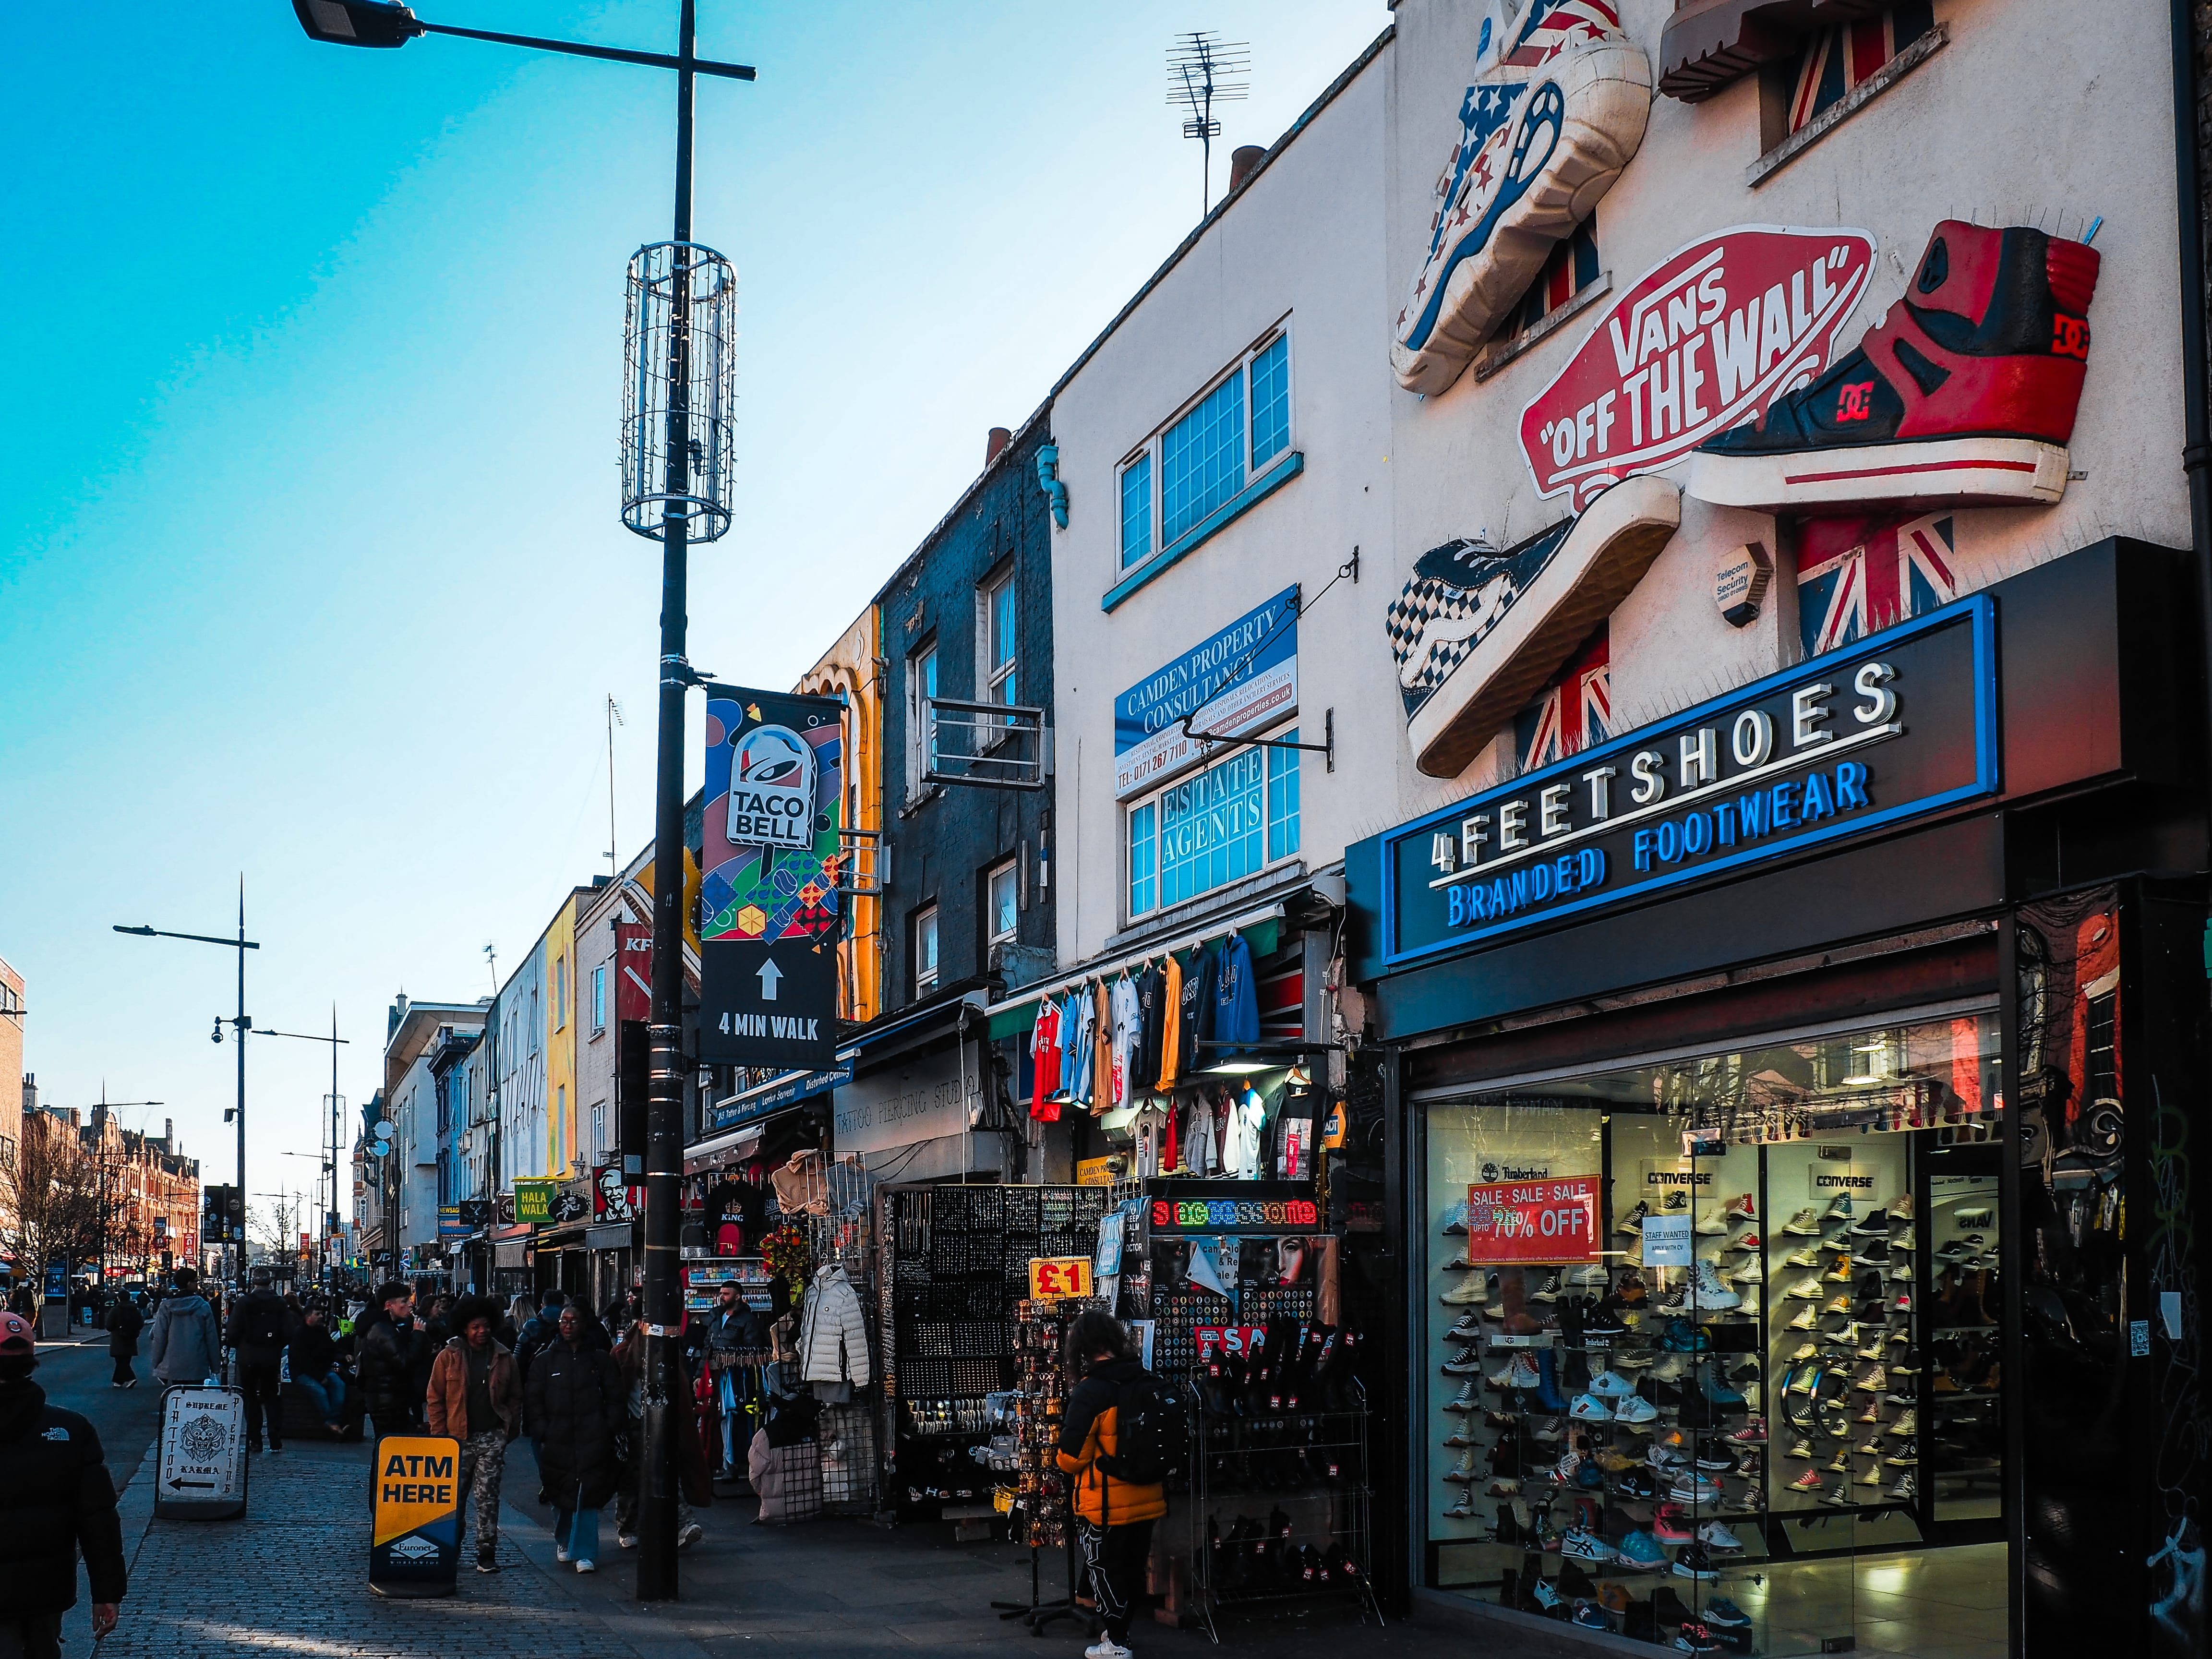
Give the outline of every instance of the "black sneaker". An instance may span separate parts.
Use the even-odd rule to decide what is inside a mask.
[[[475,1559],[476,1571],[483,1574],[495,1574],[501,1570],[495,1555],[484,1553],[479,1553]]]

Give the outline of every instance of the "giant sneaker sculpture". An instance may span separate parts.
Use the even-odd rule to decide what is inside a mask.
[[[1652,94],[1651,67],[1644,49],[1621,33],[1615,0],[1493,0],[1480,27],[1476,77],[1462,102],[1461,140],[1437,183],[1429,246],[1394,331],[1393,368],[1401,386],[1425,395],[1449,389],[1505,313],[1521,299],[1555,246],[1586,219],[1638,150],[1646,129]]]
[[[1993,229],[1949,219],[1938,224],[1905,294],[1850,353],[1800,390],[1770,404],[1761,420],[1712,436],[1695,452],[1686,489],[1691,495],[1716,504],[1777,510],[1877,504],[2051,504],[2062,498],[2068,474],[2068,453],[2091,343],[2087,315],[2099,274],[2100,257],[2091,247],[2023,226]]]

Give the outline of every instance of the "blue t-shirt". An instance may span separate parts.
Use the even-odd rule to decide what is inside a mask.
[[[1232,934],[1224,944],[1219,953],[1212,1035],[1218,1043],[1256,1043],[1260,1039],[1260,1028],[1250,947],[1241,934]]]

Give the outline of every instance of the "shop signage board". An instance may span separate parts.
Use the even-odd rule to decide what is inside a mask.
[[[1115,702],[1115,783],[1117,799],[1142,793],[1206,758],[1217,745],[1183,732],[1186,715],[1192,732],[1218,738],[1249,735],[1295,712],[1297,702],[1297,622],[1300,591],[1294,584],[1123,691]]]
[[[645,923],[617,923],[613,929],[616,944],[615,969],[615,1016],[617,1021],[647,1021],[650,1019],[652,928]]]
[[[1694,1248],[1692,1216],[1686,1212],[1648,1216],[1641,1222],[1644,1265],[1650,1267],[1686,1267],[1692,1264]]]
[[[159,1452],[154,1497],[154,1512],[160,1518],[220,1520],[243,1516],[246,1506],[248,1480],[245,1445],[245,1399],[241,1391],[228,1388],[187,1386],[167,1389],[162,1396]]]
[[[627,1178],[620,1163],[597,1166],[593,1172],[593,1219],[605,1223],[635,1221],[642,1218],[644,1205],[644,1188],[641,1183],[631,1183]]]
[[[1116,1158],[1110,1156],[1079,1160],[1075,1164],[1075,1185],[1111,1186],[1115,1182]]]
[[[845,769],[842,701],[712,684],[708,690],[701,901],[702,993],[698,1022],[699,1057],[702,1061],[802,1071],[836,1064],[837,962],[835,946],[844,931],[842,809]]]
[[[1524,409],[1519,428],[1523,453],[1541,495],[1567,493],[1577,512],[1617,481],[1673,465],[1711,436],[1761,416],[1774,398],[1816,378],[1838,355],[1839,337],[1868,286],[1877,245],[1865,230],[1748,225],[1731,228],[1680,248],[1632,283],[1599,322],[1570,363]]]
[[[519,1179],[514,1182],[515,1220],[517,1224],[550,1224],[553,1219],[553,1206],[557,1182],[550,1180],[533,1178]]]
[[[1194,1328],[1194,1336],[1200,1353],[1256,1354],[1265,1347],[1266,1327],[1254,1325],[1200,1326]]]
[[[967,1133],[982,1103],[981,1074],[970,1046],[963,1042],[951,1050],[863,1078],[836,1091],[833,1107],[835,1147],[838,1155],[882,1151]]]
[[[1032,1258],[1028,1264],[1030,1299],[1036,1300],[1091,1297],[1094,1287],[1093,1263],[1089,1257]]]
[[[789,1105],[823,1094],[853,1081],[853,1067],[848,1064],[838,1067],[793,1073],[714,1103],[708,1111],[710,1128],[719,1131],[739,1127],[763,1118]]]
[[[1995,794],[2000,787],[1993,601],[1978,594],[1572,756],[1402,826],[1380,839],[1382,962],[1389,969],[1530,927],[1656,896],[1681,884],[1747,870],[1815,846]]]
[[[1148,1201],[1152,1232],[1199,1234],[1311,1232],[1320,1229],[1323,1218],[1309,1182],[1279,1181],[1224,1182],[1213,1180],[1167,1181],[1151,1182]]]
[[[373,1471],[370,1588],[386,1596],[422,1597],[451,1595],[454,1591],[460,1541],[459,1493],[459,1443],[453,1437],[439,1436],[392,1436],[378,1440]]]
[[[1465,1243],[1466,1260],[1480,1264],[1594,1262],[1599,1259],[1598,1206],[1601,1176],[1589,1176],[1534,1182],[1471,1184],[1468,1188],[1468,1232]]]

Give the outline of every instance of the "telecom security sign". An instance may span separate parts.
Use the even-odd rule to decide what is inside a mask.
[[[1390,967],[1778,858],[1808,847],[1995,793],[1998,789],[1993,602],[1979,595],[1881,633],[1419,819],[1382,837],[1383,960]]]
[[[700,1059],[703,1061],[788,1070],[824,1067],[835,1063],[837,974],[836,946],[843,932],[842,815],[845,767],[842,700],[710,685],[706,720],[706,779],[702,849]]]

